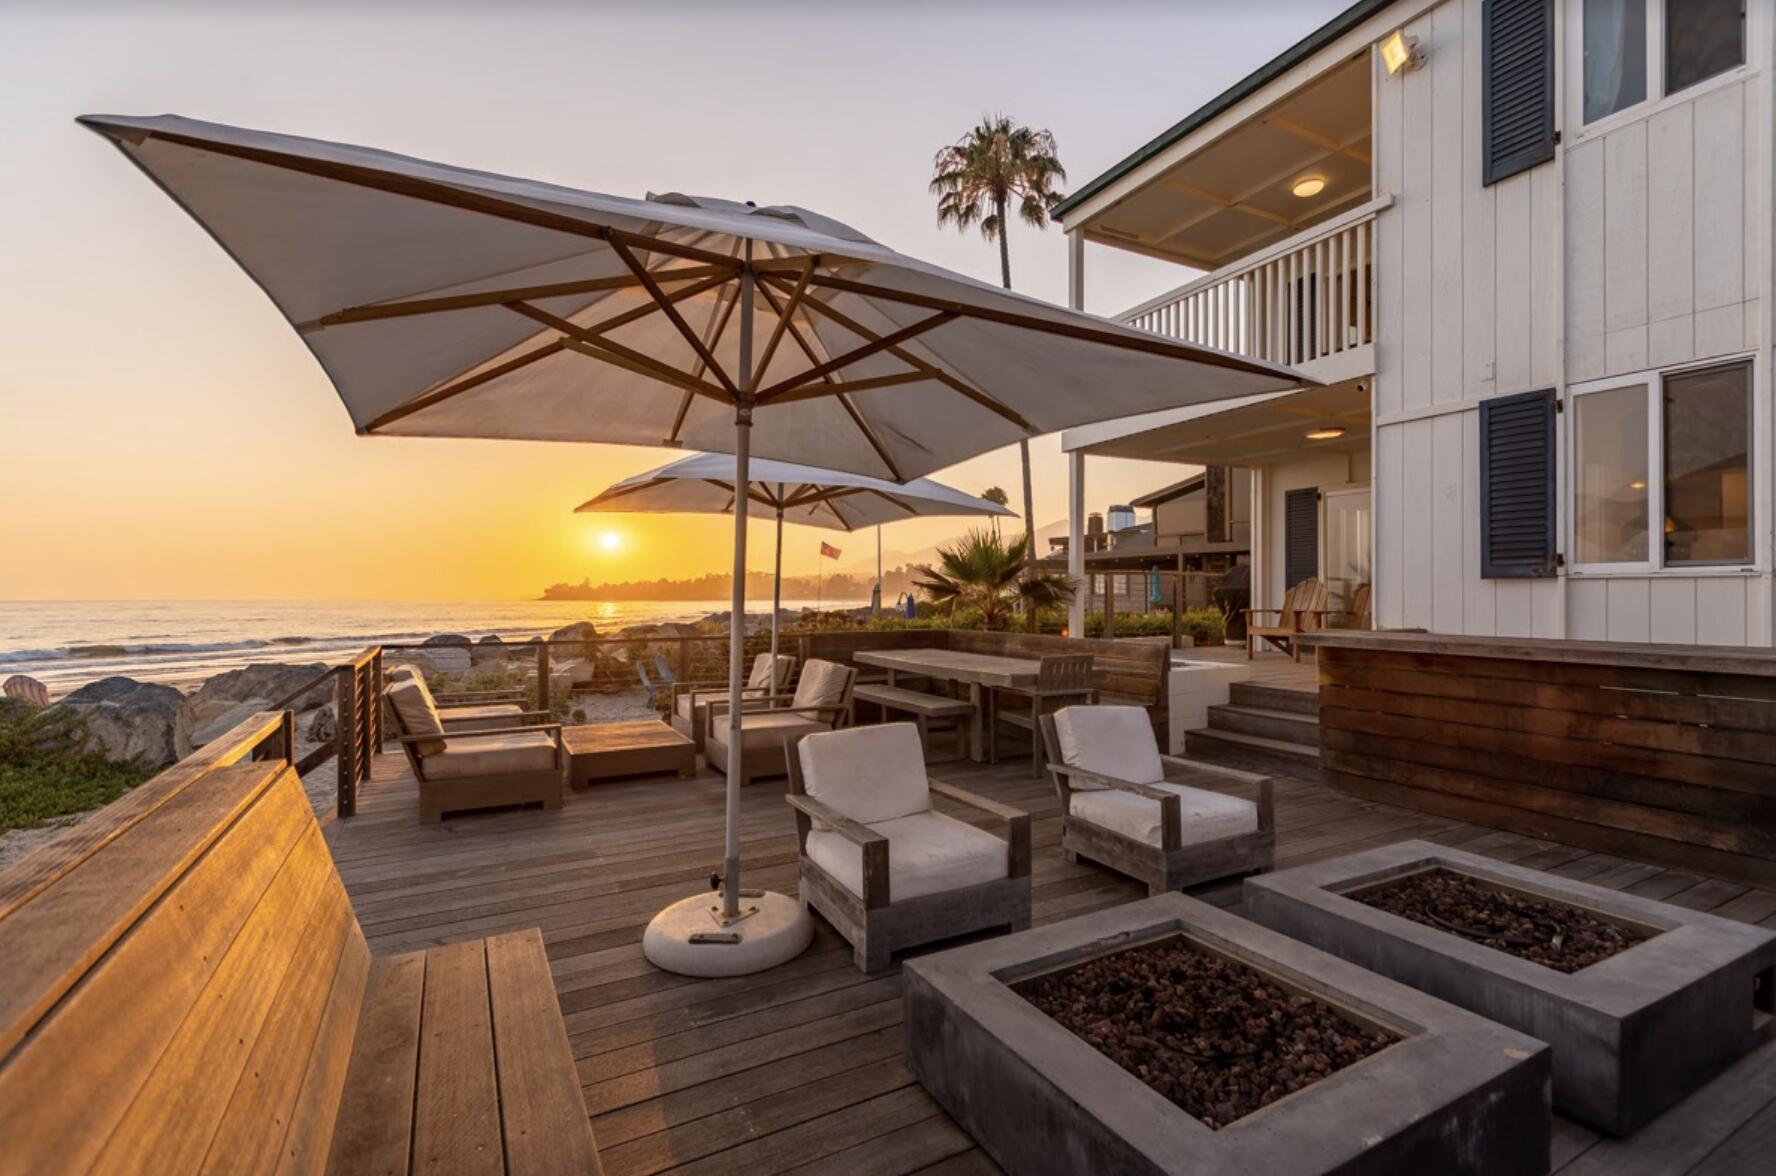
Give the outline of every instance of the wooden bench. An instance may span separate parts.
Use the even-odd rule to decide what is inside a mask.
[[[290,717],[279,712],[256,715],[0,874],[0,956],[7,964],[0,992],[0,1169],[9,1172],[599,1172],[599,1163],[540,934],[534,930],[387,957],[372,956],[290,758]]]
[[[969,730],[963,721],[972,715],[974,708],[971,702],[885,684],[871,684],[854,687],[853,700],[870,702],[883,709],[885,719],[889,711],[905,712],[913,716],[923,746],[928,756],[930,749],[930,722],[935,719],[956,719],[956,759],[967,758]]]

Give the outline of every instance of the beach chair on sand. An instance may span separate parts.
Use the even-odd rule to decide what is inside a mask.
[[[1271,779],[1159,753],[1150,715],[1144,708],[1131,706],[1073,706],[1039,717],[1051,776],[1060,800],[1063,823],[1062,849],[1069,862],[1084,857],[1146,883],[1152,896],[1232,875],[1270,870],[1274,860],[1274,805]],[[1257,792],[1255,801],[1218,790],[1232,783]]]
[[[669,662],[663,653],[655,652],[652,657],[654,672],[651,678],[646,661],[638,660],[635,665],[639,681],[647,693],[647,704],[650,709],[660,710],[659,699],[671,697],[671,693],[676,677]]]
[[[855,964],[867,974],[886,970],[897,950],[983,930],[1019,931],[1030,927],[1032,906],[1030,818],[1027,813],[928,778],[919,734],[911,723],[894,723],[806,736],[789,752],[790,794],[786,799],[796,812],[802,903],[820,912],[853,947]],[[941,796],[996,818],[1005,832],[989,831],[935,810],[933,796]]]
[[[414,675],[393,679],[385,692],[396,721],[401,745],[418,784],[422,820],[437,821],[447,812],[540,802],[547,809],[562,807],[568,766],[559,723],[479,729],[469,732],[447,727],[422,677]]]

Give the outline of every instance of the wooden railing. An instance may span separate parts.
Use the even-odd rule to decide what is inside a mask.
[[[267,708],[271,711],[289,711],[297,702],[331,680],[334,692],[335,732],[333,739],[322,743],[293,764],[298,775],[305,775],[330,758],[336,759],[336,814],[341,817],[355,814],[359,784],[370,777],[374,758],[382,743],[382,708],[381,704],[382,658],[381,647],[371,647],[358,654],[352,661],[328,668]]]
[[[1373,221],[1392,199],[1384,198],[1363,205],[1118,315],[1119,321],[1160,334],[1285,365],[1298,365],[1373,343],[1375,310],[1374,245]]]

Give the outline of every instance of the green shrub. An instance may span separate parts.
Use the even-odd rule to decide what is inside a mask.
[[[134,764],[113,762],[88,749],[84,726],[77,718],[53,711],[38,710],[16,699],[0,699],[0,830],[40,827],[56,818],[82,812],[110,802],[154,774]]]

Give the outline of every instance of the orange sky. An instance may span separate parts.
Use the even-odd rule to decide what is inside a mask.
[[[147,17],[113,5],[7,3],[0,4],[0,143],[8,169],[0,188],[0,317],[5,359],[0,369],[0,599],[500,599],[531,596],[553,581],[691,576],[728,567],[731,522],[716,518],[572,515],[571,508],[610,483],[674,457],[661,449],[357,437],[320,369],[256,287],[179,210],[99,139],[72,124],[77,112],[169,113],[367,144],[456,163],[626,194],[672,189],[815,207],[901,250],[988,280],[997,277],[996,250],[976,236],[936,228],[925,187],[932,153],[990,109],[1054,130],[1075,184],[1083,182],[1326,18],[1339,0],[1299,0],[1254,8],[1193,2],[1096,8],[992,3],[871,9],[791,3],[734,9],[691,3],[651,7],[316,5],[256,16],[215,5],[159,6]],[[1190,277],[1190,272],[1095,248],[1088,259],[1088,309],[1109,314]],[[1018,227],[1011,238],[1017,288],[1058,302],[1066,289],[1063,239]],[[1088,491],[1092,510],[1186,475],[1185,467],[1093,460]],[[997,482],[1020,504],[1015,447],[936,475],[973,494]],[[1064,517],[1066,476],[1056,437],[1035,443],[1038,524]],[[782,73],[752,76],[765,100],[738,98],[732,62],[796,60],[803,93],[774,93]],[[966,525],[940,519],[889,527],[885,548],[915,552]],[[821,532],[791,531],[785,568],[812,573]],[[695,31],[662,87],[659,54],[622,48],[657,43]],[[873,554],[873,538],[850,536],[843,563]],[[755,567],[769,567],[768,527],[754,531]],[[623,539],[613,552],[593,541],[607,529]]]

